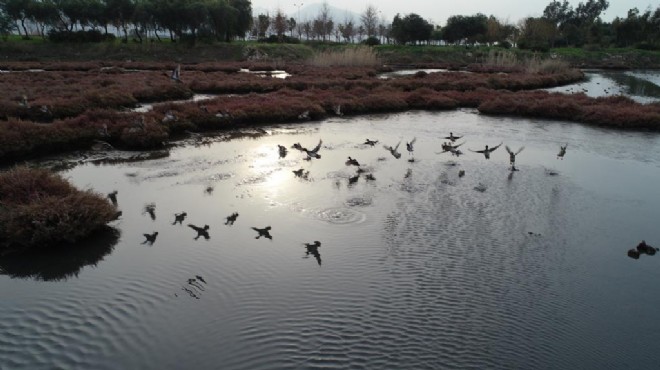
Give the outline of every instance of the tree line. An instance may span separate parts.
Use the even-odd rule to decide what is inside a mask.
[[[224,41],[248,37],[273,42],[296,42],[300,40],[314,40],[322,42],[417,44],[445,44],[464,45],[485,44],[536,50],[547,50],[554,47],[579,47],[590,45],[660,49],[660,7],[642,12],[635,8],[629,10],[626,17],[618,17],[609,23],[601,20],[600,16],[609,6],[608,0],[588,0],[573,7],[566,1],[553,0],[544,8],[542,17],[527,17],[516,24],[502,21],[493,16],[481,14],[450,16],[443,27],[433,24],[417,14],[397,15],[390,21],[379,18],[379,10],[374,6],[369,4],[357,19],[345,19],[339,22],[332,18],[328,2],[323,3],[318,14],[309,21],[287,16],[279,9],[273,14],[259,14],[253,17],[250,0],[0,0],[0,32],[8,33],[14,30],[25,37],[29,37],[28,24],[37,29],[40,35],[65,35],[83,31],[101,31],[108,36],[108,26],[113,26],[122,33],[126,42],[130,36],[140,42],[147,37],[159,39],[161,34],[168,34],[173,41],[185,36],[194,40],[201,37]]]

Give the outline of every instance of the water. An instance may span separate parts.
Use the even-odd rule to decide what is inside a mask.
[[[569,93],[584,93],[589,96],[594,97],[621,95],[626,96],[640,103],[644,104],[656,102],[660,101],[660,72],[649,70],[617,71],[595,70],[586,70],[585,73],[587,80],[579,83],[547,89],[547,91]]]
[[[59,260],[0,261],[0,369],[68,368],[103,369],[132,368],[266,369],[327,367],[350,368],[569,368],[592,369],[615,368],[656,369],[659,362],[660,321],[655,317],[660,300],[660,256],[626,257],[626,251],[643,239],[660,247],[658,182],[660,178],[660,134],[620,132],[570,123],[482,116],[471,110],[447,112],[420,112],[331,119],[320,123],[284,125],[181,143],[160,159],[101,165],[86,163],[61,173],[78,186],[106,193],[116,189],[123,218],[114,225],[121,234],[108,234],[81,258],[77,252]],[[524,145],[512,174],[503,145],[487,159],[471,151],[502,142],[515,149]],[[322,138],[321,159],[306,162],[303,154],[293,149],[280,160],[276,144],[314,147]],[[464,136],[463,157],[440,153],[440,144],[449,132]],[[356,168],[344,165],[348,155],[358,160],[367,171],[351,184]],[[271,226],[272,240],[261,238],[251,227]],[[302,244],[320,240],[319,261]],[[208,241],[187,226],[210,225]],[[398,160],[382,147],[402,141]],[[404,143],[417,136],[412,163]],[[183,225],[173,225],[175,213],[188,212]],[[564,160],[557,159],[559,145],[569,144]],[[151,246],[142,235],[160,232]],[[240,213],[233,225],[225,225],[227,215]],[[306,179],[295,177],[292,170],[310,171]],[[367,138],[380,141],[375,147],[360,144]],[[155,220],[144,208],[153,202]]]

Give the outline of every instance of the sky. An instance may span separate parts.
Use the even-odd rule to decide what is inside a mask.
[[[531,16],[541,16],[544,9],[552,0],[466,0],[445,1],[431,0],[407,0],[402,2],[390,0],[327,0],[328,5],[341,9],[361,14],[368,5],[374,5],[389,22],[397,13],[404,14],[415,13],[434,24],[444,25],[447,18],[453,15],[472,15],[480,12],[486,15],[494,15],[501,20],[507,20],[511,23],[515,23],[524,18]],[[304,9],[308,4],[322,3],[322,0],[252,0],[252,5],[254,10],[274,12],[279,8],[285,13],[295,18],[299,8],[298,4],[304,4],[299,9]],[[650,6],[657,8],[657,0],[609,0],[610,6],[600,17],[605,21],[611,22],[615,17],[626,17],[628,10],[635,7],[643,12]],[[572,0],[568,2],[575,8],[578,4],[588,0]]]

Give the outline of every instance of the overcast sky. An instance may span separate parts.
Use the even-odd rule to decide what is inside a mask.
[[[540,16],[551,0],[456,0],[452,1],[434,0],[408,0],[404,1],[388,0],[328,0],[328,5],[361,14],[368,4],[374,5],[389,22],[396,13],[404,14],[415,13],[435,24],[445,25],[447,18],[453,15],[471,15],[480,12],[486,15],[494,15],[500,19],[514,23],[528,16]],[[636,7],[643,12],[651,5],[658,6],[657,0],[609,0],[610,5],[606,12],[602,15],[602,19],[609,22],[616,17],[625,17],[629,9]],[[279,8],[285,13],[295,17],[298,10],[297,4],[303,4],[302,9],[309,4],[322,3],[322,0],[305,1],[275,0],[252,0],[253,9],[266,10],[272,13]],[[586,0],[574,0],[569,2],[574,8],[581,2],[586,2]]]

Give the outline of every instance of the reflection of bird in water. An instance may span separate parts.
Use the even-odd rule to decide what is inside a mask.
[[[237,212],[235,212],[230,215],[231,216],[226,217],[226,220],[225,225],[233,225],[239,215]]]
[[[310,150],[303,148],[305,152],[306,152],[308,157],[306,158],[310,159],[313,158],[320,159],[321,157],[318,153],[318,152],[320,149],[322,144],[322,140],[320,140],[316,147],[314,149]]]
[[[348,166],[349,165],[360,166],[359,162],[356,159],[352,158],[349,156],[347,161],[344,163]]]
[[[414,144],[416,141],[416,137],[415,137],[410,141],[412,142],[406,142],[406,148],[410,155],[412,156],[414,149]]]
[[[378,140],[371,140],[367,138],[364,143],[365,145],[369,145],[373,147],[374,146],[378,143]]]
[[[151,234],[143,234],[145,238],[145,241],[142,243],[140,244],[146,244],[153,245],[156,240],[158,233],[159,232],[154,232]]]
[[[455,142],[456,140],[461,138],[463,136],[454,136],[452,132],[450,132],[450,135],[446,137],[443,138],[446,139],[447,139],[451,141],[451,142]]]
[[[180,212],[182,213],[175,214],[175,221],[171,224],[174,225],[178,223],[181,225],[182,223],[185,219],[187,215],[187,213],[185,212]]]
[[[560,146],[560,150],[557,156],[558,159],[562,159],[563,161],[563,158],[566,153],[567,145],[569,144],[567,144],[563,146]]]
[[[107,195],[107,196],[111,201],[113,205],[117,206],[118,202],[117,201],[117,196],[118,192],[119,191],[115,190],[108,194]]]
[[[255,239],[260,239],[258,238],[264,237],[272,240],[272,236],[270,234],[271,227],[269,226],[268,226],[264,228],[259,229],[261,228],[252,227],[252,229],[258,232],[258,236],[255,237]]]
[[[518,155],[524,148],[524,146],[520,148],[519,149],[517,152],[513,152],[508,146],[505,146],[506,151],[509,153],[510,157],[511,170],[513,171],[517,170],[515,168],[515,163],[516,155]]]
[[[489,147],[490,146],[486,145],[484,150],[476,150],[478,151],[472,150],[470,148],[470,151],[477,153],[483,153],[486,159],[489,159],[490,157],[490,153],[491,153],[497,149],[503,144],[501,143],[497,145],[497,146],[489,148]]]
[[[410,178],[412,175],[412,169],[408,168],[410,169],[407,169],[406,174],[405,172],[404,178]]]
[[[188,224],[188,226],[197,232],[197,236],[193,239],[196,240],[200,237],[205,237],[203,238],[207,240],[211,238],[210,237],[208,233],[209,227],[209,225],[205,225],[203,228],[201,227],[196,226],[192,224]]]
[[[319,252],[318,249],[321,245],[321,242],[317,241],[314,241],[314,243],[304,243],[305,246],[307,250],[306,251],[306,258],[310,255],[314,256],[319,266],[321,266],[321,257]]]
[[[285,158],[287,154],[287,148],[281,145],[278,145],[279,157],[281,158]]]
[[[402,156],[401,155],[397,150],[401,143],[401,141],[399,141],[395,147],[388,146],[384,145],[383,147],[387,150],[397,159],[398,159]]]
[[[149,214],[151,219],[154,220],[156,219],[155,210],[156,206],[154,203],[150,203],[150,204],[145,205],[143,214],[144,213],[148,213]]]

